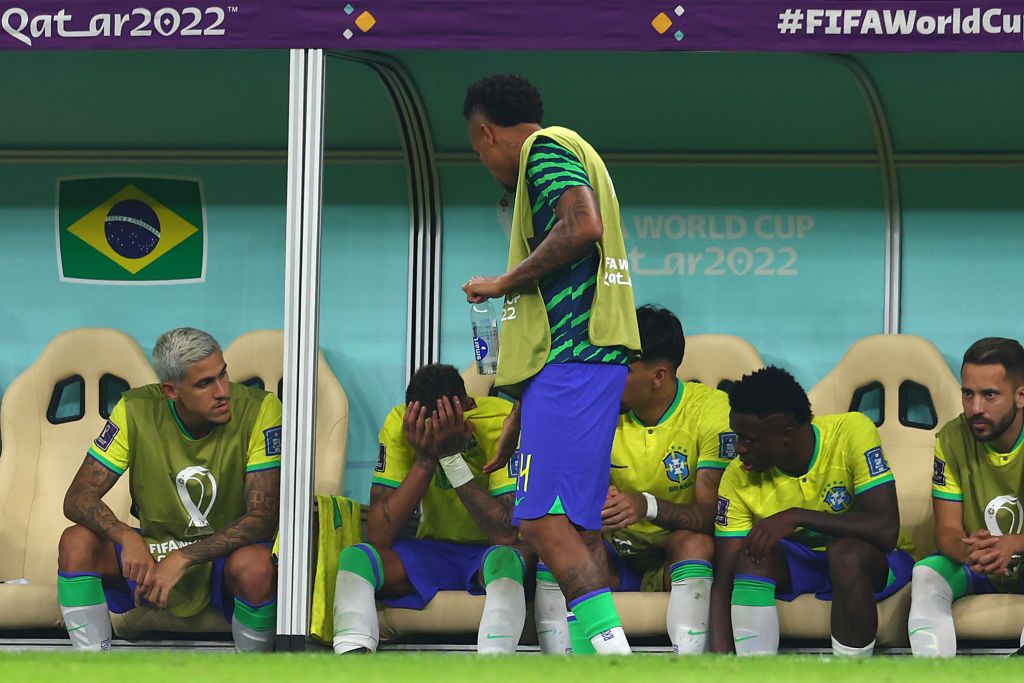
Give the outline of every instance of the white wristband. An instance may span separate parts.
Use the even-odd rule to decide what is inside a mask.
[[[439,462],[452,487],[457,489],[475,478],[465,461],[462,453],[457,453],[439,459]]]
[[[642,492],[641,494],[645,499],[647,503],[647,511],[644,516],[646,520],[653,521],[655,520],[658,514],[658,506],[657,499],[651,494],[647,492]]]

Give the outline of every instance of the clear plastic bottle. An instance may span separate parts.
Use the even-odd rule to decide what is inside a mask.
[[[492,375],[496,373],[498,353],[498,336],[497,317],[494,309],[490,301],[471,305],[471,322],[472,326],[474,355],[479,375]]]

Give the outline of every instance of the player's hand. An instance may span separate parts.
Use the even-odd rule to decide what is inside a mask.
[[[483,468],[483,474],[489,474],[505,467],[518,448],[520,436],[520,404],[516,401],[512,411],[504,421],[497,443],[495,455]]]
[[[411,402],[407,407],[403,420],[403,433],[408,442],[419,456],[437,459],[431,451],[430,453],[432,425],[428,417],[428,410],[418,402]]]
[[[968,536],[961,539],[968,548],[972,550],[976,547],[978,543],[992,537],[991,533],[986,529],[979,529]]]
[[[474,276],[461,287],[467,296],[468,303],[481,303],[489,299],[503,297],[506,293],[503,276],[491,277]]]
[[[759,563],[768,559],[773,548],[780,540],[793,534],[799,525],[793,508],[779,512],[761,520],[755,524],[745,540],[744,547],[744,552],[755,563]]]
[[[461,401],[456,397],[451,400],[445,396],[436,401],[436,411],[432,414],[431,421],[433,425],[430,436],[431,448],[435,457],[442,457],[464,451],[473,435],[473,426],[470,420],[465,419]]]
[[[987,537],[979,540],[972,545],[967,561],[969,568],[977,573],[992,575],[998,575],[1010,573],[1008,567],[1012,560],[1012,556],[1024,549],[1024,536],[1016,534],[993,536],[986,531]]]
[[[646,500],[640,493],[624,492],[619,491],[614,487],[609,487],[609,494],[602,511],[602,532],[617,531],[644,518],[648,510]]]
[[[129,531],[120,539],[122,548],[121,556],[122,568],[122,573],[125,579],[136,582],[140,586],[145,580],[148,574],[155,568],[156,564],[144,539],[137,532]],[[137,588],[136,595],[136,605],[139,605]]]
[[[139,588],[138,595],[157,607],[162,609],[167,607],[169,597],[171,592],[183,575],[189,564],[188,559],[179,551],[172,551],[159,562],[147,575],[145,581]]]

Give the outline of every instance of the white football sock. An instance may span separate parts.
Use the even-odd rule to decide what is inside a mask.
[[[545,569],[538,565],[534,607],[535,621],[539,645],[542,653],[564,655],[570,651],[570,639],[568,627],[566,602],[557,582],[548,580],[544,576]]]
[[[61,613],[74,650],[100,652],[109,651],[112,632],[110,616],[107,605],[101,604],[70,607],[60,606]]]
[[[957,645],[952,613],[953,592],[950,585],[943,576],[930,567],[919,564],[913,568],[911,586],[911,605],[908,622],[908,631],[913,655],[928,657],[955,657]]]
[[[834,656],[857,657],[868,657],[872,656],[875,643],[873,639],[868,645],[859,648],[843,645],[833,637],[831,638],[833,654]]]
[[[491,580],[485,588],[486,594],[484,609],[478,631],[478,654],[510,654],[516,652],[525,622],[526,614],[524,586],[514,579],[502,577]]]
[[[360,648],[365,648],[370,651],[376,651],[379,641],[379,627],[376,608],[374,586],[363,577],[348,571],[338,571],[336,579],[334,606],[334,629],[333,646],[336,653],[340,654]]]

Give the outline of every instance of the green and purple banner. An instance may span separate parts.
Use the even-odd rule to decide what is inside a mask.
[[[403,49],[496,50],[871,52],[1012,52],[1024,50],[1024,2],[912,0],[893,1],[821,0],[505,0],[208,0],[18,0],[0,3],[0,50],[167,49],[235,48],[240,49],[310,48],[394,50]]]

